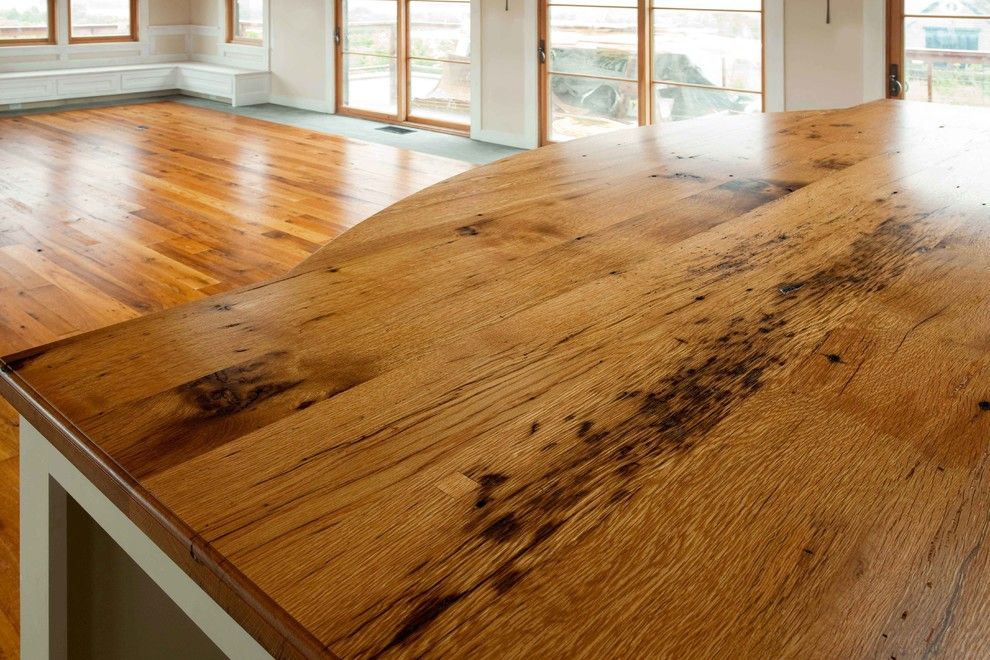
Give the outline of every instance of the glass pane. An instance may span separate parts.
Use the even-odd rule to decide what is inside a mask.
[[[397,89],[396,62],[395,58],[358,54],[345,54],[343,59],[344,77],[344,105],[350,108],[364,110],[392,115],[396,115],[396,97]]]
[[[758,91],[762,89],[762,65],[761,14],[745,12],[714,12],[654,10],[654,80],[686,83]]]
[[[638,125],[637,83],[572,76],[550,75],[549,80],[549,97],[550,139],[556,141],[567,140]]]
[[[762,4],[761,0],[653,0],[653,8],[698,9],[729,10],[740,11],[762,11]]]
[[[71,36],[75,38],[125,36],[129,36],[131,32],[130,0],[71,0]]]
[[[350,52],[371,53],[385,55],[395,55],[397,36],[397,6],[395,0],[343,0],[344,28],[344,50]]]
[[[410,63],[410,115],[419,118],[431,119],[466,125],[470,123],[470,64],[412,59]]]
[[[48,0],[20,0],[12,3],[3,2],[0,6],[0,40],[29,39],[47,39],[49,35],[48,20]]]
[[[990,20],[909,18],[905,20],[905,49],[906,86],[905,99],[974,105],[990,105]]]
[[[915,14],[928,14],[948,16],[990,16],[990,0],[954,0],[947,2],[942,2],[930,0],[905,0],[904,14],[908,15]]]
[[[263,7],[262,0],[237,0],[234,4],[234,36],[238,39],[261,41],[263,37]]]
[[[549,13],[549,54],[551,71],[633,79],[637,78],[637,11],[633,9],[615,9],[564,7],[551,7]]]
[[[762,112],[762,99],[760,94],[741,93],[724,90],[709,89],[675,85],[656,84],[654,88],[654,122],[678,121],[716,114],[736,114]]]
[[[548,0],[548,5],[575,5],[588,6],[611,7],[619,7],[638,8],[637,0]]]
[[[469,2],[434,2],[414,0],[409,3],[409,41],[410,57],[416,57],[468,61],[470,54],[470,28],[471,22]]]

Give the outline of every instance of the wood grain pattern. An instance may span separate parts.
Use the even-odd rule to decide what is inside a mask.
[[[467,164],[168,102],[0,118],[0,354],[15,352],[282,275],[319,247],[374,212],[426,186],[467,169]],[[17,422],[14,410],[0,399],[0,657],[18,657],[17,532]]]
[[[985,440],[990,429],[987,268],[990,193],[979,163],[990,142],[987,111],[880,101],[850,110],[718,119],[624,132],[537,150],[462,174],[392,206],[325,247],[288,276],[4,359],[3,393],[274,652],[316,656],[642,657],[803,655],[908,657],[977,655],[987,646],[990,481]]]

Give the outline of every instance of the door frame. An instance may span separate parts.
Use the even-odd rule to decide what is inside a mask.
[[[334,74],[334,106],[337,114],[384,123],[407,126],[465,136],[470,135],[470,118],[467,124],[462,124],[412,115],[409,111],[411,95],[410,57],[409,48],[409,0],[396,0],[397,12],[396,53],[394,57],[396,69],[396,114],[394,115],[350,107],[344,104],[344,55],[345,29],[344,0],[334,0],[334,28],[333,32],[335,69]]]
[[[904,0],[887,0],[887,12],[886,39],[887,43],[886,54],[885,82],[886,98],[891,99],[903,99],[906,86],[904,79],[904,36],[903,32],[904,20]],[[894,65],[898,68],[897,80],[900,85],[899,93],[894,87],[891,80],[894,76],[893,71]]]

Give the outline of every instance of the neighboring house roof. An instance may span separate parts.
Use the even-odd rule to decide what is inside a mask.
[[[925,6],[921,13],[925,14],[944,15],[972,14],[979,15],[990,15],[990,0],[936,0]]]

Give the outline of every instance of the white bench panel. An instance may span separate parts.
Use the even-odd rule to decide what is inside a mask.
[[[270,95],[270,73],[266,71],[255,71],[195,62],[179,62],[162,64],[51,70],[28,72],[0,73],[0,105],[24,103],[50,100],[94,97],[126,93],[178,90],[225,99],[235,106],[266,103]]]
[[[155,91],[178,88],[176,67],[166,67],[168,68],[123,72],[121,79],[121,91],[125,93],[148,91]]]
[[[18,103],[48,100],[56,98],[57,94],[56,79],[48,78],[32,78],[28,79],[3,80],[0,84],[0,103]]]
[[[90,96],[100,96],[121,93],[121,74],[117,72],[108,73],[100,73],[62,77],[57,78],[57,90],[59,98],[70,98]]]
[[[232,98],[234,89],[233,76],[218,73],[179,67],[179,89],[186,90],[203,94]]]

